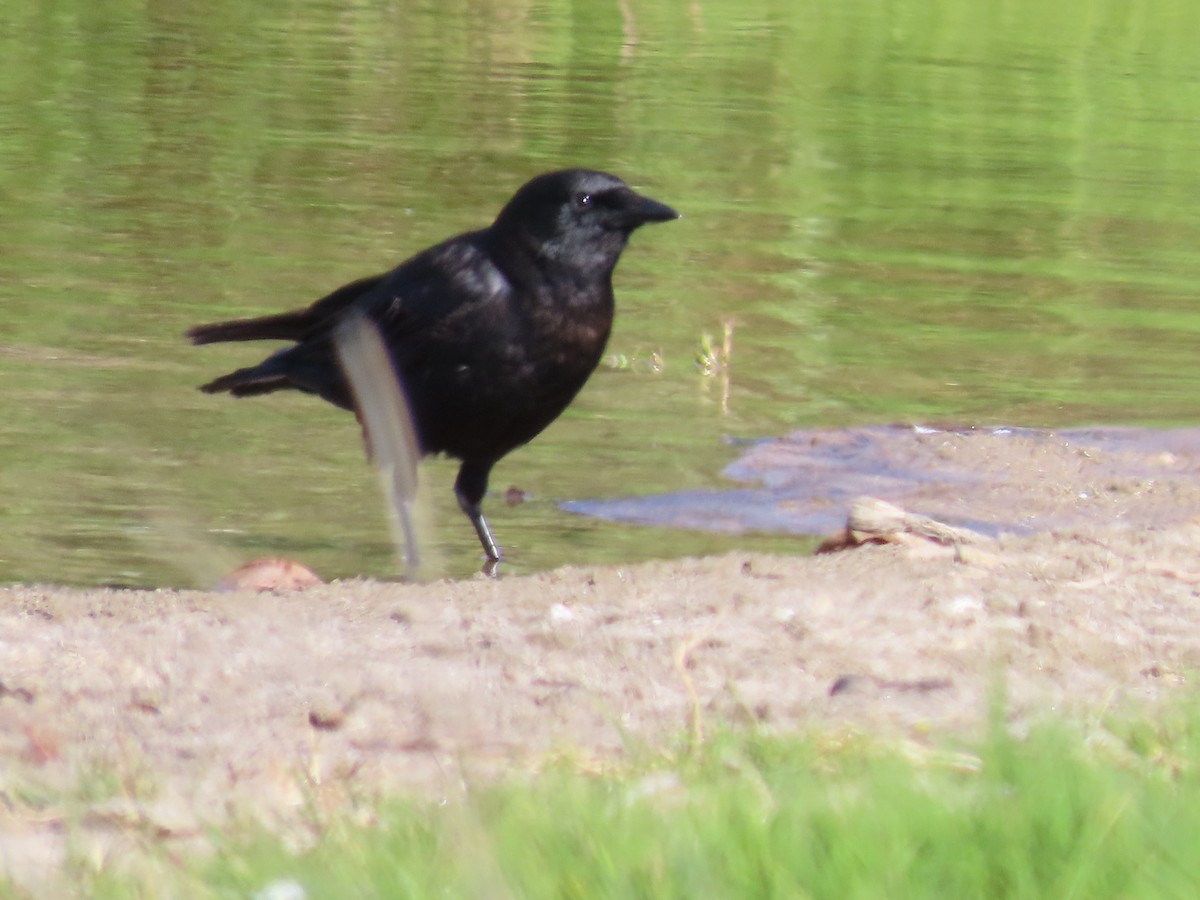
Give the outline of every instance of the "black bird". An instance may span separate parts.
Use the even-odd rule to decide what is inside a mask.
[[[491,469],[506,454],[531,440],[561,414],[597,367],[610,333],[614,311],[612,273],[632,231],[644,224],[678,218],[674,209],[639,194],[611,174],[583,169],[570,169],[538,175],[519,189],[489,227],[454,237],[416,254],[391,271],[349,283],[304,309],[270,316],[197,326],[186,333],[194,344],[265,339],[294,341],[257,365],[235,371],[200,387],[207,393],[229,392],[238,398],[288,389],[314,394],[342,408],[358,413],[335,349],[335,330],[350,315],[361,315],[378,328],[409,404],[421,454],[442,453],[462,461],[454,487],[458,503],[473,525],[489,561],[501,556],[481,509]]]

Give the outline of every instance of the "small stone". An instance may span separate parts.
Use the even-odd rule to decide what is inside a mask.
[[[308,895],[304,887],[297,881],[290,879],[278,879],[267,884],[253,895],[253,900],[307,900]]]
[[[299,563],[281,558],[263,558],[246,563],[224,577],[218,585],[218,590],[225,591],[250,590],[255,591],[272,591],[279,592],[299,590],[324,583],[312,570]]]
[[[308,719],[311,726],[319,730],[338,730],[344,723],[348,712],[347,705],[341,702],[333,693],[318,689],[319,696],[313,699],[309,705]]]

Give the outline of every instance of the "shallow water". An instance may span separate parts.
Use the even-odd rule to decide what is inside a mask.
[[[1179,0],[1145,11],[1117,3],[1009,4],[997,11],[962,3],[839,4],[697,3],[671,10],[635,0],[610,7],[586,4],[175,4],[72,1],[0,13],[0,486],[0,580],[205,585],[234,562],[274,553],[299,558],[326,576],[398,573],[377,489],[352,419],[303,396],[239,402],[197,394],[195,384],[260,356],[253,346],[189,348],[180,336],[188,324],[297,306],[458,230],[482,226],[530,173],[573,163],[609,169],[683,212],[684,219],[637,233],[617,273],[619,316],[608,363],[558,424],[496,467],[492,488],[521,487],[531,499],[511,509],[493,495],[488,513],[516,573],[555,565],[701,553],[736,546],[792,548],[794,540],[612,525],[561,512],[559,501],[717,487],[738,442],[801,427],[915,421],[1033,425],[1190,424],[1195,417],[1200,217],[1200,66],[1191,47],[1200,11]],[[443,460],[424,469],[428,546],[447,575],[475,570],[478,548],[449,491],[455,466]]]
[[[1002,426],[952,429],[892,425],[828,429],[801,429],[780,438],[756,442],[722,472],[733,484],[728,488],[569,502],[565,509],[614,521],[731,533],[755,531],[827,538],[855,526],[847,517],[852,507],[864,510],[867,526],[884,520],[890,528],[905,512],[991,537],[1122,525],[1131,528],[1173,528],[1193,521],[1200,501],[1200,428],[1097,427],[1048,430]],[[882,518],[879,501],[892,508]],[[871,498],[875,505],[860,505],[860,498]]]

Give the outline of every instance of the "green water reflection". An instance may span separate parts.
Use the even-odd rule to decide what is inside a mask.
[[[395,573],[376,490],[351,419],[304,397],[237,402],[197,394],[195,384],[257,356],[252,347],[190,349],[179,336],[190,323],[293,307],[456,231],[486,223],[515,186],[535,171],[576,163],[611,169],[684,212],[684,220],[637,235],[619,270],[614,359],[557,425],[496,468],[494,487],[522,486],[533,499],[511,510],[493,497],[490,516],[517,572],[560,564],[701,553],[733,546],[795,547],[781,538],[732,538],[604,525],[558,512],[557,500],[721,485],[719,470],[737,451],[726,442],[809,425],[928,420],[1029,424],[1195,423],[1200,218],[1200,65],[1194,51],[1200,8],[1181,0],[1150,5],[1096,2],[1034,3],[644,3],[188,3],[59,0],[0,11],[0,580],[203,585],[230,563],[269,553],[298,557],[328,576]],[[478,550],[449,493],[453,464],[426,468],[432,543],[452,576],[473,571]],[[734,334],[727,383],[695,366],[706,332],[718,343],[727,320]]]

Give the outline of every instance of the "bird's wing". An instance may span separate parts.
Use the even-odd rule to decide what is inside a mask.
[[[512,293],[512,286],[491,259],[477,232],[449,239],[415,256],[387,275],[362,296],[359,307],[377,326],[394,353],[404,357],[410,352],[420,354],[423,346],[453,338],[463,319],[488,318],[475,312],[488,305],[497,305]]]
[[[302,312],[308,321],[310,330],[319,328],[337,319],[353,305],[364,302],[369,303],[380,287],[390,278],[393,273],[386,273],[359,279],[342,286],[312,304]]]
[[[476,343],[469,335],[493,331],[512,287],[496,267],[474,233],[451,239],[416,255],[389,272],[347,284],[301,311],[243,324],[252,326],[285,321],[295,345],[273,355],[254,370],[258,378],[282,376],[291,384],[344,406],[348,401],[335,358],[334,335],[351,310],[367,317],[376,327],[401,372],[432,363],[437,368],[452,366]],[[260,327],[255,331],[258,337],[283,337],[281,328],[269,335]],[[495,313],[481,312],[481,307],[493,305]]]

